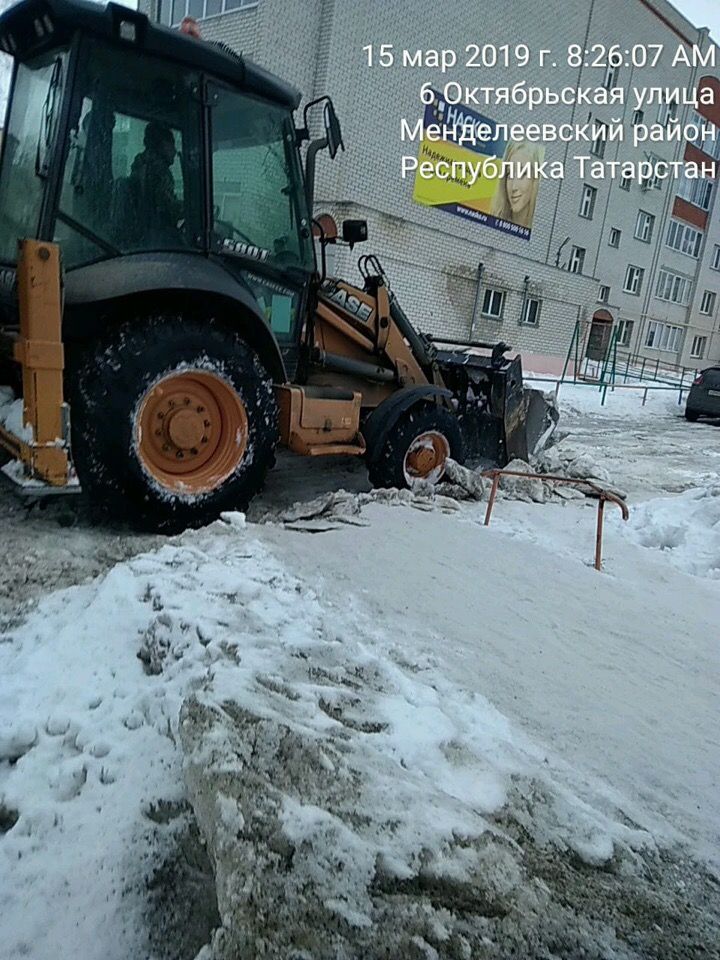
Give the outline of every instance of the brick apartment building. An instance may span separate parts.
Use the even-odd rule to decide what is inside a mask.
[[[529,240],[413,202],[413,179],[401,179],[401,156],[417,153],[418,144],[400,141],[400,120],[416,121],[423,113],[418,91],[425,81],[441,86],[449,79],[464,84],[548,84],[548,74],[512,66],[487,72],[459,66],[444,76],[423,67],[369,68],[363,46],[392,43],[396,49],[450,48],[463,52],[468,44],[527,43],[533,49],[566,50],[569,44],[620,43],[624,51],[638,44],[663,44],[668,52],[655,67],[641,69],[625,63],[608,76],[605,68],[559,62],[552,78],[552,86],[713,88],[716,105],[699,107],[703,122],[720,126],[720,72],[709,66],[670,65],[673,51],[679,46],[707,51],[713,41],[664,0],[549,0],[545,3],[462,0],[440,5],[434,0],[403,0],[390,4],[354,0],[138,0],[141,10],[173,27],[187,14],[199,19],[205,39],[219,40],[295,84],[307,99],[330,93],[342,122],[346,151],[333,162],[320,159],[315,210],[343,217],[367,218],[371,237],[363,252],[377,251],[406,310],[422,330],[451,337],[505,340],[551,370],[566,353],[579,320],[583,349],[605,343],[615,328],[622,353],[695,368],[720,360],[720,210],[715,182],[588,180],[575,175],[541,182]],[[612,122],[622,118],[627,133],[633,122],[665,122],[674,113],[683,124],[697,119],[693,105],[648,104],[642,117],[633,117],[634,103],[628,94],[624,106],[546,106],[531,116],[522,105],[483,110],[499,122]],[[627,140],[606,143],[603,159],[706,160],[720,157],[720,139],[695,145],[677,141],[634,146]],[[553,142],[545,145],[545,160],[562,160],[575,153],[588,153],[587,145]],[[355,278],[354,256],[337,248],[332,266],[340,274]]]

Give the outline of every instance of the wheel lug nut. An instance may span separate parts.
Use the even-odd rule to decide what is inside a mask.
[[[198,406],[196,409],[198,413],[203,413],[205,408],[202,406]]]
[[[176,453],[176,458],[179,459],[183,459],[184,455],[183,451],[179,450]]]
[[[159,412],[158,415],[157,415],[160,420],[164,419],[165,414],[163,412]]]
[[[211,425],[209,420],[204,420],[204,425],[207,429]]]
[[[191,455],[196,456],[198,453],[198,449],[194,447],[190,450]]]
[[[168,444],[163,444],[163,448],[162,446],[163,451],[167,452],[170,448]]]
[[[190,403],[190,398],[186,397],[185,396],[184,401],[185,405],[189,405]]]
[[[207,444],[208,440],[207,436],[203,436],[201,440],[201,442],[205,444],[206,442]]]

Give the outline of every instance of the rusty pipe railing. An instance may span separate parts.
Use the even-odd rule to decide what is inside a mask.
[[[500,469],[493,469],[482,472],[482,477],[492,477],[492,485],[485,516],[484,525],[489,525],[499,485],[500,476],[512,476],[527,479],[534,479],[589,488],[598,499],[598,506],[596,530],[595,558],[594,566],[599,572],[602,568],[602,546],[605,502],[611,502],[616,504],[620,510],[624,521],[629,520],[629,511],[625,502],[616,494],[599,486],[590,480],[586,479],[562,477],[548,474],[529,473]]]

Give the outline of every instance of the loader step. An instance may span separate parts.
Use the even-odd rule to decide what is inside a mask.
[[[280,441],[296,453],[313,456],[330,455],[362,455],[365,451],[365,445],[360,430],[361,393],[324,386],[304,386],[285,384],[274,387],[279,409]]]
[[[65,485],[60,486],[47,483],[39,478],[26,475],[24,471],[23,464],[15,460],[9,462],[0,468],[0,481],[10,487],[16,495],[24,499],[38,499],[81,494],[82,490],[77,477],[72,476]]]

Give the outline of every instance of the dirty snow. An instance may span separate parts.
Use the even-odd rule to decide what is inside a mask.
[[[1,792],[4,822],[18,819],[2,839],[2,852],[13,881],[0,924],[0,938],[11,956],[57,957],[57,943],[88,960],[140,955],[143,884],[164,849],[148,811],[184,799],[177,721],[186,695],[212,713],[243,712],[312,742],[316,765],[277,796],[283,837],[300,850],[291,889],[310,884],[330,914],[361,928],[373,923],[372,886],[378,856],[398,881],[423,873],[468,884],[483,871],[483,837],[521,779],[541,800],[529,826],[538,844],[552,843],[595,865],[683,837],[699,847],[717,836],[717,794],[703,778],[714,709],[711,643],[696,639],[691,672],[674,650],[700,632],[714,601],[701,580],[676,607],[653,589],[635,626],[626,621],[636,606],[635,585],[600,576],[573,557],[558,559],[467,518],[370,503],[367,527],[352,527],[317,538],[273,527],[246,527],[239,516],[119,565],[97,582],[52,595],[0,644],[0,672],[14,678],[0,708],[3,723]],[[191,766],[204,765],[200,780],[241,769],[222,729],[199,739],[184,731]],[[341,793],[319,805],[312,802],[322,768]],[[392,580],[383,575],[394,550],[416,559]],[[577,713],[600,688],[606,719],[590,710],[590,727]],[[524,569],[524,593],[508,604],[500,583],[519,580]],[[633,792],[616,772],[613,789],[596,775],[633,768]],[[460,558],[467,575],[454,583],[448,557]],[[684,638],[663,628],[682,611]],[[349,557],[368,557],[374,557],[358,575]],[[414,596],[409,610],[410,583],[435,587]],[[432,556],[419,560],[422,541],[436,543]],[[555,615],[561,596],[567,606],[565,628]],[[551,728],[563,731],[549,750],[544,741]],[[503,680],[499,660],[516,664]],[[315,575],[309,583],[306,562],[313,558]],[[598,646],[598,619],[608,634]],[[339,859],[348,865],[343,872],[329,868]],[[515,702],[517,720],[503,712]]]
[[[591,569],[596,506],[589,500],[536,504],[501,498],[488,528],[483,527],[484,505],[418,497],[337,498],[333,517],[290,505],[341,485],[364,491],[367,479],[357,463],[316,464],[285,456],[252,515],[272,514],[276,522],[253,524],[238,515],[119,563],[119,558],[162,542],[87,526],[80,507],[56,504],[29,515],[2,499],[3,538],[10,555],[0,589],[6,615],[43,590],[44,575],[58,585],[106,570],[97,580],[43,597],[0,631],[0,860],[2,957],[14,958],[195,956],[148,946],[148,888],[175,853],[176,831],[158,811],[185,809],[191,797],[217,873],[222,926],[201,960],[249,955],[289,956],[286,938],[306,922],[308,958],[365,943],[358,956],[466,957],[556,956],[683,958],[713,956],[718,942],[717,889],[705,876],[720,865],[720,751],[715,734],[718,707],[717,426],[685,423],[676,403],[610,398],[603,409],[595,390],[562,386],[560,430],[571,433],[552,449],[561,467],[574,463],[628,492],[632,514],[627,525],[607,509],[604,573]]]

